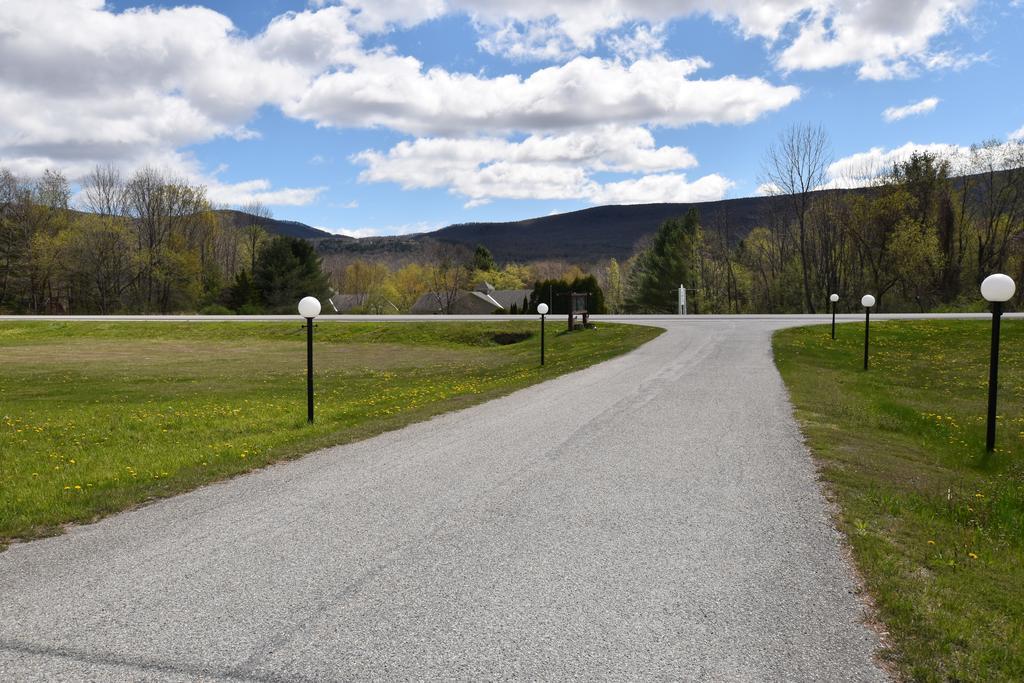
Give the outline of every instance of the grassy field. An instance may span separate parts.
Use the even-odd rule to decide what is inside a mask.
[[[1003,320],[997,451],[989,457],[984,450],[990,323],[986,321],[897,321],[872,324],[871,371],[862,371],[863,324],[842,324],[833,343],[827,326],[784,330],[775,336],[776,361],[787,384],[809,444],[819,460],[823,476],[840,509],[840,524],[851,542],[855,558],[892,642],[886,655],[907,679],[927,681],[1024,681],[1024,327],[1024,320]]]
[[[316,424],[307,425],[305,395],[305,334],[298,323],[63,323],[21,322],[0,324],[0,550],[11,540],[57,533],[68,522],[87,522],[157,497],[167,496],[328,445],[355,440],[511,392],[516,389],[611,358],[661,333],[655,328],[603,324],[596,330],[569,334],[556,322],[548,323],[546,366],[539,367],[539,322],[430,323],[319,323],[316,332]]]

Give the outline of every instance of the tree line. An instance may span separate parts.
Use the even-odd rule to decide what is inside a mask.
[[[860,190],[822,189],[829,162],[827,137],[821,127],[797,126],[784,133],[766,155],[764,177],[769,191],[782,196],[774,211],[763,217],[762,224],[738,240],[730,232],[729,215],[723,211],[700,217],[694,212],[666,223],[625,265],[609,264],[606,283],[626,281],[619,310],[639,312],[675,311],[679,284],[692,291],[691,310],[708,313],[812,313],[826,310],[830,293],[841,294],[842,307],[856,308],[862,294],[873,293],[881,310],[900,311],[968,310],[983,307],[977,285],[992,272],[1004,272],[1024,283],[1024,141],[992,141],[973,146],[966,154],[950,156],[920,151],[886,169],[862,169],[858,174],[872,179]]]
[[[207,198],[205,186],[190,183],[154,167],[144,167],[126,178],[114,166],[97,166],[81,184],[78,210],[71,207],[72,189],[64,174],[49,169],[36,179],[22,180],[6,169],[0,169],[0,311],[40,314],[84,314],[206,312],[280,312],[292,309],[299,295],[312,294],[326,298],[329,294],[328,280],[312,247],[302,240],[271,237],[260,223],[271,213],[259,203],[242,207],[252,218],[250,225],[238,226],[222,220]]]
[[[923,311],[979,309],[978,283],[991,272],[1005,272],[1024,284],[1024,141],[990,142],[951,156],[921,151],[885,169],[858,169],[858,190],[828,189],[829,143],[823,128],[801,124],[786,130],[764,155],[762,187],[779,197],[749,234],[737,235],[727,207],[701,216],[694,211],[664,223],[627,258],[586,266],[556,260],[497,264],[488,250],[423,239],[419,250],[393,263],[341,254],[320,258],[309,241],[270,235],[264,227],[273,214],[259,203],[239,208],[248,216],[241,225],[214,210],[204,188],[149,166],[125,177],[113,166],[98,166],[83,180],[73,209],[71,185],[59,171],[47,170],[37,178],[26,180],[0,168],[0,312],[81,314],[206,312],[211,313],[292,312],[299,297],[312,293],[325,301],[334,292],[349,295],[352,313],[406,313],[428,292],[442,312],[450,310],[461,293],[484,281],[501,290],[524,290],[512,313],[533,312],[542,300],[556,312],[568,305],[568,291],[589,292],[591,312],[675,312],[679,285],[689,289],[689,310],[704,313],[811,313],[825,310],[830,293],[840,293],[843,308],[854,309],[863,293],[874,293],[881,310]]]

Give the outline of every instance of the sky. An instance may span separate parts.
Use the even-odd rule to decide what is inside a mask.
[[[759,194],[764,151],[791,125],[822,125],[831,140],[830,184],[849,185],[866,169],[883,167],[917,149],[957,151],[984,140],[1024,137],[1024,0],[312,0],[215,0],[142,4],[135,0],[0,0],[0,166],[27,178],[54,167],[76,183],[98,164],[114,164],[127,174],[147,164],[207,188],[210,201],[227,207],[260,201],[278,217],[356,236],[422,232],[460,222],[517,220],[606,204],[703,201]]]

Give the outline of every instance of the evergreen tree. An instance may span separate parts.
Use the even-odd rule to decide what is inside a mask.
[[[236,275],[234,284],[230,288],[228,295],[228,307],[237,312],[241,312],[244,307],[256,305],[257,298],[257,294],[250,277],[248,271],[243,269]]]
[[[542,302],[549,303],[549,313],[553,315],[568,314],[571,298],[570,293],[588,293],[587,306],[588,312],[592,314],[602,314],[606,312],[604,294],[593,274],[581,277],[577,277],[570,282],[559,279],[548,280],[536,282],[527,307],[528,311],[535,312],[538,304]]]
[[[480,271],[490,271],[497,270],[497,265],[490,251],[484,245],[477,245],[474,252],[473,265],[474,269]]]
[[[324,302],[330,295],[328,279],[322,269],[321,260],[310,243],[301,239],[281,236],[269,241],[260,253],[253,276],[253,285],[260,301],[270,313],[293,313],[297,303],[303,296],[313,296]]]
[[[529,314],[532,312],[530,306],[529,295],[525,295],[520,310],[522,314]]]
[[[638,312],[672,312],[676,309],[678,288],[681,284],[690,289],[697,289],[697,248],[700,242],[700,229],[697,211],[691,208],[683,219],[668,219],[661,225],[652,243],[638,258],[630,278],[629,308]]]

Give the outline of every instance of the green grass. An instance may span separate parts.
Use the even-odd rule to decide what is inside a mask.
[[[69,522],[87,522],[150,500],[181,492],[325,446],[363,438],[441,413],[475,404],[624,353],[662,333],[656,328],[603,324],[596,330],[566,334],[556,322],[548,325],[546,366],[539,367],[538,322],[430,323],[341,323],[322,321],[316,329],[316,424],[307,425],[305,394],[305,336],[300,323],[161,323],[17,322],[0,326],[0,550],[10,541],[57,533]],[[517,343],[498,345],[494,335],[510,332],[531,336]]]
[[[833,343],[825,326],[780,331],[775,338],[776,359],[830,493],[839,505],[839,524],[850,540],[857,563],[892,641],[885,654],[906,679],[928,681],[1024,681],[1024,363],[1024,320],[1003,320],[997,450],[992,456],[984,453],[990,324],[986,321],[881,322],[872,325],[871,370],[862,371],[863,324],[842,324]]]

